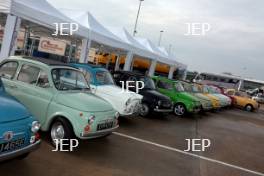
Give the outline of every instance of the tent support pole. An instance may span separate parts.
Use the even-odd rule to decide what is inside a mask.
[[[83,39],[82,42],[81,54],[79,62],[82,63],[87,63],[87,57],[90,57],[88,56],[91,43],[91,40],[85,39]]]
[[[15,16],[8,14],[5,26],[3,40],[0,55],[0,62],[4,59],[5,59],[11,55],[14,55],[16,48],[18,34],[20,27],[21,23],[21,19],[16,16]]]
[[[186,80],[187,76],[187,69],[185,69],[182,79],[182,80]]]
[[[109,67],[109,65],[112,60],[112,54],[110,52],[107,58],[106,67],[107,70]]]
[[[115,71],[118,71],[120,68],[120,63],[121,55],[120,54],[118,55],[117,56],[115,64]]]
[[[170,68],[168,78],[171,79],[173,78],[174,70],[175,72],[176,68],[175,66],[170,66]]]
[[[151,63],[148,74],[150,76],[154,76],[156,68],[157,62],[157,60],[152,60]]]
[[[130,50],[127,54],[124,67],[124,71],[130,71],[131,69],[131,67],[133,59],[133,54]]]

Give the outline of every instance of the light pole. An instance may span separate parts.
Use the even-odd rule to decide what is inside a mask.
[[[160,46],[163,32],[165,31],[161,30],[160,33],[158,44],[158,46]]]
[[[172,46],[173,45],[169,44],[169,48],[168,52],[169,56],[171,54]]]
[[[139,0],[140,2],[139,1],[139,6],[136,19],[135,26],[134,27],[133,36],[135,36],[137,32],[137,28],[138,20],[141,8],[141,5],[144,0]]]

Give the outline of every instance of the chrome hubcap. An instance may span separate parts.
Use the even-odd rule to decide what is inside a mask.
[[[141,116],[145,116],[149,113],[149,109],[147,105],[143,104],[142,105],[140,113]]]
[[[176,105],[174,111],[176,115],[180,116],[184,115],[185,111],[185,107],[184,109],[183,105]]]
[[[63,125],[60,123],[57,122],[53,124],[51,131],[51,137],[54,143],[58,142],[60,139],[64,139],[65,133]]]
[[[252,108],[249,104],[246,108],[247,111],[252,111]]]

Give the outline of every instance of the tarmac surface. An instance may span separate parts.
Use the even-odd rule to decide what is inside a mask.
[[[90,175],[95,176],[184,176],[251,176],[264,175],[264,113],[260,112],[256,113],[252,113],[231,109],[213,113],[208,113],[201,115],[193,115],[183,118],[178,118],[171,115],[167,117],[159,117],[124,119],[120,119],[120,127],[117,132],[105,138],[91,140],[81,141],[77,150],[73,152],[52,152],[53,147],[44,139],[39,150],[33,153],[26,160],[13,160],[0,164],[0,173],[4,176],[86,176]],[[211,146],[205,152],[184,152],[183,150],[187,149],[187,143],[186,139],[196,139],[194,138],[207,139],[211,139]],[[41,135],[45,138],[45,134]]]

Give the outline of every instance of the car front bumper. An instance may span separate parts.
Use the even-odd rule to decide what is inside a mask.
[[[195,107],[191,109],[190,113],[194,113],[195,114],[201,112],[201,106],[195,106]]]
[[[112,128],[100,131],[93,132],[85,134],[83,133],[80,134],[80,139],[88,139],[99,138],[107,135],[110,134],[118,128],[119,128],[119,125],[116,126]]]
[[[169,113],[173,111],[173,109],[164,109],[154,108],[154,111],[160,113]]]
[[[0,154],[0,162],[11,159],[18,157],[24,154],[32,152],[38,149],[40,145],[41,141],[40,140],[35,143],[20,149],[10,152],[2,154]]]
[[[211,106],[203,106],[203,109],[201,110],[205,111],[209,111],[213,109],[213,107]]]

